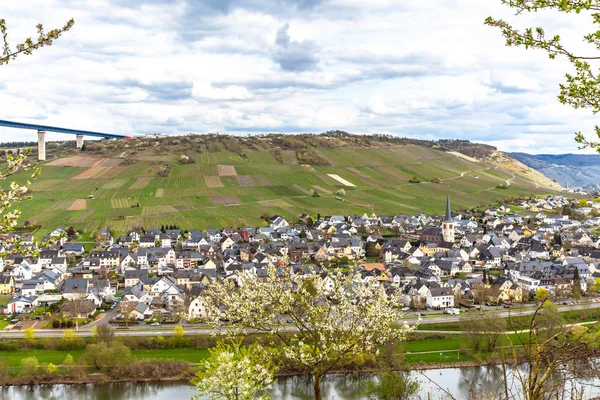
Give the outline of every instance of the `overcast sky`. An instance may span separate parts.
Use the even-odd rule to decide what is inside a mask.
[[[35,34],[35,25],[41,21],[48,29],[60,26],[71,17],[76,21],[74,28],[52,46],[0,67],[0,119],[12,120],[88,130],[128,134],[162,133],[177,134],[215,132],[237,134],[261,132],[318,132],[337,128],[355,133],[383,133],[427,139],[458,138],[492,144],[505,151],[523,151],[533,153],[562,153],[579,151],[572,138],[575,131],[590,132],[596,122],[589,112],[574,110],[557,102],[558,85],[570,67],[563,61],[551,61],[543,52],[505,47],[500,32],[483,24],[485,17],[491,15],[514,19],[512,10],[499,4],[500,0],[240,0],[2,0],[0,18],[6,18],[12,43]],[[542,13],[534,16],[517,17],[518,26],[545,24],[549,33],[559,33],[578,47],[590,19],[582,14],[565,17]],[[0,128],[0,140],[35,140],[35,132]],[[66,138],[57,134],[48,134],[49,140]]]

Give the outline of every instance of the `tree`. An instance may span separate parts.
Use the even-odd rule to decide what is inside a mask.
[[[588,207],[588,201],[584,199],[581,199],[577,204],[577,208],[583,208]]]
[[[541,287],[536,290],[534,299],[537,301],[543,301],[541,302],[548,300],[549,294],[547,289]]]
[[[410,378],[409,373],[402,371],[385,371],[379,375],[377,381],[368,381],[366,384],[365,395],[370,400],[407,400],[413,398],[419,391],[420,385],[418,380]]]
[[[53,375],[57,373],[58,371],[58,367],[52,363],[49,363],[46,367],[46,373],[50,375]]]
[[[219,342],[215,348],[209,350],[210,356],[207,360],[203,361],[192,383],[200,394],[193,399],[200,399],[203,395],[212,400],[237,400],[266,399],[271,398],[265,394],[256,398],[256,394],[269,389],[274,377],[275,368],[264,348],[257,344],[246,347],[242,346],[240,341],[236,341],[229,344]]]
[[[313,377],[315,400],[321,400],[321,377],[339,364],[361,354],[376,352],[379,347],[394,339],[405,339],[406,333],[415,328],[405,324],[396,329],[392,325],[404,316],[398,306],[402,304],[400,292],[396,291],[387,294],[382,285],[374,285],[363,281],[358,270],[354,268],[347,273],[325,271],[330,279],[328,286],[322,283],[320,274],[310,273],[299,277],[294,275],[283,258],[278,266],[269,265],[267,277],[259,279],[252,271],[242,271],[238,277],[239,284],[231,280],[217,283],[206,293],[208,319],[215,325],[222,325],[224,320],[231,321],[230,326],[235,332],[242,334],[249,329],[271,333],[279,340],[278,347],[286,360],[310,373]]]
[[[475,351],[480,351],[484,338],[487,322],[479,314],[471,313],[467,313],[460,318],[462,330],[466,331],[470,339],[472,344]]]
[[[35,332],[33,328],[31,327],[24,329],[24,339],[28,341],[33,341],[35,338]]]
[[[23,43],[17,44],[13,50],[9,44],[8,39],[8,32],[6,22],[4,19],[0,19],[0,34],[3,37],[2,52],[0,56],[0,65],[6,64],[20,55],[29,55],[33,53],[33,51],[45,46],[49,46],[65,32],[71,29],[74,24],[74,20],[72,19],[67,22],[63,27],[51,30],[47,33],[44,32],[43,24],[38,24],[36,28],[38,36],[34,41],[30,38],[25,39]]]
[[[33,166],[27,160],[28,155],[32,152],[30,148],[19,154],[13,154],[7,153],[6,158],[7,165],[0,171],[0,180],[5,180],[16,173],[24,170],[33,169],[29,179],[22,185],[11,183],[10,187],[6,189],[0,189],[0,221],[0,234],[5,234],[10,232],[17,225],[21,212],[17,209],[13,209],[14,204],[19,202],[31,198],[26,195],[33,180],[36,179],[40,172],[40,169]],[[3,238],[5,244],[6,242]]]
[[[62,308],[63,312],[71,316],[75,320],[76,330],[79,331],[78,324],[79,316],[86,313],[89,309],[89,301],[84,299],[75,299],[66,302]]]
[[[120,310],[124,317],[126,325],[127,328],[128,326],[131,315],[136,306],[136,304],[132,302],[126,301],[121,301],[120,306]]]
[[[480,282],[478,282],[473,285],[471,292],[475,303],[480,305],[484,303],[487,297],[489,291],[486,287],[484,283]]]
[[[93,343],[88,345],[85,352],[82,357],[89,365],[95,366],[97,370],[99,370],[107,366],[113,366],[119,364],[125,363],[131,360],[131,350],[121,342],[115,341],[112,345],[108,345],[104,342]]]
[[[523,330],[519,322],[509,319],[509,329],[504,332],[505,341],[508,345],[510,360],[506,359],[506,354],[502,351],[505,390],[508,398],[521,398],[525,400],[534,400],[554,398],[583,398],[573,392],[578,389],[579,382],[597,377],[596,367],[590,365],[597,357],[598,342],[594,335],[589,334],[587,328],[578,326],[579,321],[566,325],[554,305],[546,300],[536,307],[528,325],[528,329]],[[519,394],[512,393],[512,382],[521,389]],[[489,324],[494,324],[498,321],[487,315],[486,319]]]
[[[103,323],[95,326],[95,332],[94,337],[97,342],[102,342],[110,346],[113,343],[115,335],[114,329],[107,323]]]
[[[174,328],[174,332],[173,336],[177,338],[181,338],[183,337],[185,333],[183,327],[179,325],[176,325]]]
[[[577,267],[575,267],[573,278],[572,288],[572,292],[571,295],[573,299],[578,300],[582,297],[582,292],[581,281],[579,271]]]
[[[20,372],[23,377],[28,380],[33,381],[37,375],[37,373],[39,366],[39,360],[34,356],[21,359],[20,366]]]
[[[566,58],[570,62],[575,72],[566,74],[566,82],[559,85],[559,91],[558,100],[563,104],[569,105],[576,109],[583,108],[590,109],[594,115],[600,111],[600,76],[592,66],[591,61],[600,59],[600,55],[593,51],[588,54],[581,53],[563,45],[562,38],[558,35],[547,35],[543,27],[528,28],[523,31],[514,28],[510,23],[503,20],[489,17],[484,21],[486,25],[499,28],[506,41],[506,46],[518,46],[528,48],[540,49],[546,52],[551,60],[558,56]],[[549,10],[569,14],[577,14],[584,13],[590,16],[596,28],[593,32],[583,36],[583,41],[588,44],[596,50],[600,49],[600,21],[598,17],[600,10],[600,0],[501,0],[502,3],[516,10],[516,14],[532,13],[544,10]],[[600,151],[600,141],[588,140],[582,132],[576,132],[575,139],[583,148],[590,147]],[[596,136],[600,137],[600,127],[595,125],[594,129]]]

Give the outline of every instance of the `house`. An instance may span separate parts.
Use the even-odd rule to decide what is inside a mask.
[[[2,274],[4,275],[0,275],[0,295],[7,295],[12,293],[14,289],[14,280],[13,276],[6,274]]]
[[[146,269],[142,269],[138,270],[126,270],[124,275],[124,279],[125,287],[126,289],[137,285],[140,281],[140,279],[148,278],[148,270]]]
[[[139,246],[142,248],[148,248],[155,247],[155,244],[156,240],[154,235],[143,235],[145,236],[141,236],[139,242]]]
[[[428,307],[436,309],[450,308],[454,308],[454,293],[450,287],[444,287],[442,288],[432,288],[427,295],[427,301],[426,303]]]
[[[76,244],[66,244],[64,250],[64,254],[67,255],[73,255],[79,257],[83,256],[85,250],[83,245],[75,243]]]
[[[5,314],[16,314],[29,313],[33,311],[38,305],[38,298],[34,296],[35,297],[27,297],[22,296],[11,299],[7,304],[5,310]]]
[[[19,283],[32,278],[33,274],[32,268],[25,262],[23,262],[15,268],[14,267],[10,273],[13,278],[14,278],[14,282],[18,282]]]
[[[147,318],[149,318],[153,316],[153,312],[151,309],[150,305],[142,302],[141,302],[136,305],[136,306],[130,313],[130,318],[134,318],[139,320],[143,320]]]
[[[98,230],[96,237],[98,243],[103,246],[112,246],[114,242],[113,236],[108,228],[104,228]]]
[[[195,297],[190,303],[188,310],[188,315],[190,319],[196,319],[205,317],[207,314],[206,306],[207,307],[206,301],[201,297]]]
[[[70,278],[65,280],[64,284],[63,293],[63,298],[69,300],[82,299],[86,297],[88,293],[89,287],[89,280],[81,278]]]

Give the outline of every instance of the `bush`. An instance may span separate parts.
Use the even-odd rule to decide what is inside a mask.
[[[420,183],[420,180],[415,176],[414,176],[410,178],[409,181],[411,183]]]
[[[56,329],[60,327],[61,324],[59,320],[55,319],[53,320],[52,321],[52,328]]]

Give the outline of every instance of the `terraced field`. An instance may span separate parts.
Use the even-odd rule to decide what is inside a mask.
[[[71,155],[42,164],[42,173],[32,186],[33,199],[22,204],[23,221],[42,224],[44,233],[60,226],[92,231],[107,226],[121,232],[136,226],[149,227],[175,223],[185,229],[230,226],[258,226],[262,215],[282,215],[293,219],[302,213],[323,215],[374,212],[379,214],[416,213],[442,213],[446,194],[450,193],[453,205],[457,209],[496,202],[511,196],[548,193],[550,189],[541,187],[524,176],[517,176],[507,188],[497,188],[516,174],[499,166],[470,160],[450,153],[416,145],[399,145],[367,148],[311,148],[311,152],[329,165],[310,165],[299,163],[294,150],[286,150],[274,155],[271,151],[245,149],[243,153],[226,151],[201,151],[189,156],[196,163],[180,165],[177,150],[169,150],[138,152],[126,161],[111,158],[110,164],[96,156],[73,151]],[[346,192],[342,197],[336,194],[341,188]]]

